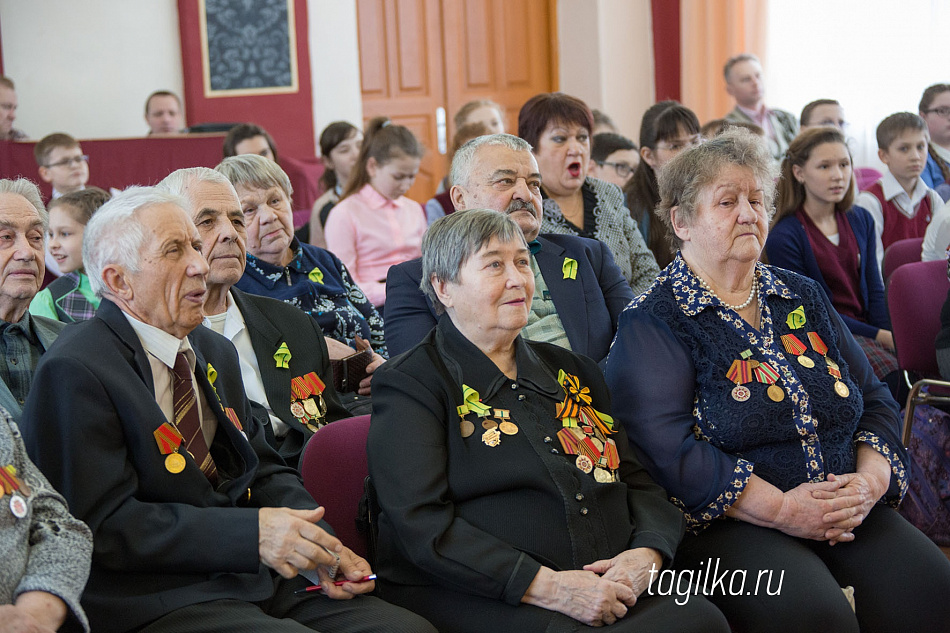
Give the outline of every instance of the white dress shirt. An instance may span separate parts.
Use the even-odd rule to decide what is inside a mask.
[[[268,400],[260,374],[260,369],[244,319],[229,291],[228,296],[228,307],[225,313],[205,317],[203,324],[209,328],[229,339],[235,347],[239,355],[242,378],[248,399],[262,405],[268,413],[276,437],[284,437],[290,428],[274,412]]]
[[[927,187],[926,183],[919,177],[912,192],[908,194],[897,180],[890,172],[886,171],[881,179],[882,191],[886,200],[894,204],[902,214],[909,219],[914,219],[918,205],[925,196],[931,195],[932,219],[944,203],[935,192]],[[866,209],[873,219],[879,270],[883,270],[882,266],[884,253],[882,238],[884,223],[882,206],[880,202],[874,195],[867,191],[862,191],[855,200],[855,204]]]
[[[194,375],[196,357],[188,338],[179,339],[160,329],[140,321],[128,314],[123,312],[134,330],[147,354],[152,374],[156,400],[168,422],[174,422],[174,393],[173,373],[176,357],[179,352],[184,352]],[[217,419],[208,404],[201,389],[197,389],[193,378],[192,386],[197,396],[199,419],[203,435],[208,446],[212,444],[217,427]]]

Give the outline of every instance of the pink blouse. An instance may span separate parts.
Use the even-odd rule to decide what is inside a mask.
[[[356,282],[376,307],[385,304],[385,280],[389,267],[421,256],[421,241],[426,228],[426,216],[420,204],[403,196],[396,200],[389,200],[367,184],[358,192],[337,203],[329,214],[324,231],[328,249],[340,258]]]

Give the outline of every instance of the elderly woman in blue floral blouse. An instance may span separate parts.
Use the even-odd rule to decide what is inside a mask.
[[[358,390],[361,395],[369,395],[371,375],[387,356],[384,338],[383,319],[350,276],[345,266],[335,255],[319,247],[301,243],[294,237],[291,202],[292,187],[288,176],[275,162],[256,155],[241,155],[226,158],[215,169],[229,179],[237,191],[244,212],[247,232],[247,266],[243,278],[234,286],[248,293],[271,297],[297,306],[317,321],[325,336],[331,360],[339,360],[358,351],[357,338],[368,341],[375,353]]]
[[[677,550],[677,567],[708,573],[710,596],[737,631],[943,631],[950,620],[950,565],[933,543],[894,511],[906,488],[910,462],[900,440],[898,408],[884,385],[876,379],[861,349],[814,280],[757,262],[767,236],[774,188],[767,148],[746,130],[734,130],[675,157],[660,175],[661,202],[655,213],[673,232],[680,253],[657,282],[624,311],[605,370],[617,413],[646,468],[682,510],[692,531]],[[749,581],[741,592],[713,581],[724,570],[746,572]],[[853,586],[856,610],[852,609],[840,587]]]

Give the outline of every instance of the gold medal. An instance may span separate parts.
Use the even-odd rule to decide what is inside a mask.
[[[835,391],[840,397],[845,398],[849,397],[850,393],[849,389],[845,383],[840,381],[836,381],[834,389]]]
[[[731,393],[732,397],[738,402],[744,402],[748,400],[751,394],[750,390],[746,387],[742,385],[736,385],[733,389]]]
[[[186,464],[186,459],[180,454],[176,452],[167,455],[165,461],[165,466],[167,471],[173,474],[177,474],[183,471]]]
[[[807,368],[812,368],[815,366],[815,362],[810,358],[803,354],[796,357],[800,365]]]
[[[319,414],[319,410],[317,405],[313,398],[308,398],[302,402],[305,412],[309,415],[316,418]]]
[[[783,389],[775,384],[771,384],[767,390],[767,394],[770,399],[775,402],[780,402],[785,398],[785,393]]]
[[[513,423],[509,421],[505,420],[500,423],[499,428],[502,433],[509,436],[514,435],[518,433],[518,427]]]
[[[482,440],[487,446],[494,447],[498,446],[500,443],[500,439],[501,435],[497,428],[492,427],[485,431],[482,436]]]
[[[589,474],[593,470],[594,466],[592,461],[586,456],[580,453],[575,460],[575,464],[577,468],[586,474]]]
[[[474,424],[470,421],[463,418],[460,421],[460,433],[463,438],[467,438],[471,436],[474,432],[475,428]]]
[[[498,427],[498,423],[494,420],[489,418],[485,418],[481,424],[484,429],[489,430],[494,429]]]
[[[828,367],[840,371],[840,368],[838,364],[826,356],[825,359],[826,363]]]
[[[600,483],[608,483],[613,481],[613,477],[610,472],[602,468],[595,468],[593,472],[595,480]]]
[[[313,433],[314,433],[321,428],[317,425],[313,423],[308,423],[306,426],[308,430],[309,430]]]

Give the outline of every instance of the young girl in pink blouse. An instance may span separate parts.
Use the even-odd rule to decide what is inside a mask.
[[[378,116],[368,124],[357,164],[340,201],[331,211],[325,226],[327,248],[340,258],[370,301],[378,307],[385,303],[385,280],[390,266],[421,256],[421,240],[426,228],[426,216],[420,204],[405,197],[418,172],[424,148],[406,127],[392,124],[388,118]]]

